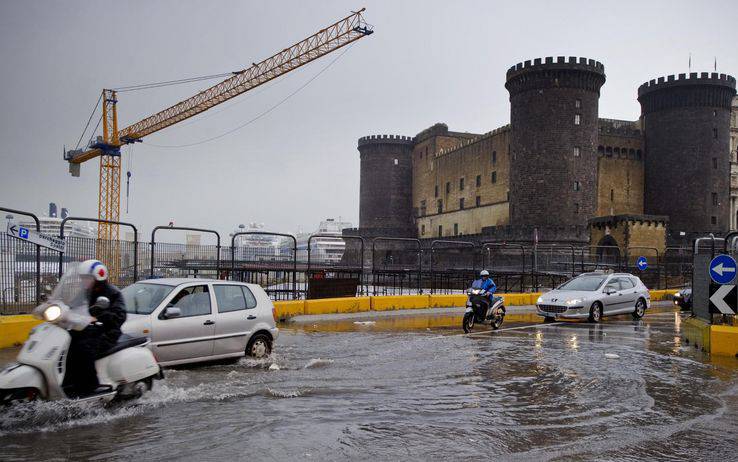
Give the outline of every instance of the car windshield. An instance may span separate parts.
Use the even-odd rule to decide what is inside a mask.
[[[557,290],[586,291],[595,291],[599,288],[606,278],[606,276],[594,275],[590,276],[581,276],[574,278],[558,287]]]
[[[173,286],[158,284],[140,282],[131,285],[122,290],[127,312],[134,314],[150,314],[173,289]]]

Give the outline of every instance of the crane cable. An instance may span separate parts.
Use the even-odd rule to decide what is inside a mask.
[[[118,87],[111,89],[117,92],[125,92],[143,90],[167,86],[176,85],[220,78],[232,76],[243,71],[239,71],[237,72],[231,72],[195,77],[166,81],[155,82],[149,83]]]
[[[190,147],[199,145],[222,138],[239,130],[262,118],[277,108],[306,87],[332,66],[336,62],[344,55],[348,52],[353,45],[352,43],[340,54],[337,56],[318,72],[306,82],[277,103],[258,115],[238,126],[219,135],[196,142],[192,143],[177,145],[161,145],[144,142],[141,142],[145,145],[160,148],[177,148]]]
[[[92,112],[89,117],[84,129],[75,147],[75,150],[78,149],[82,139],[87,131],[88,128],[93,117],[97,111],[97,109],[100,104],[102,97],[102,93],[101,93],[94,107]],[[98,121],[98,125],[99,127],[99,123]]]

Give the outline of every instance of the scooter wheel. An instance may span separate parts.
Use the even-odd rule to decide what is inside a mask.
[[[472,313],[466,313],[463,318],[462,325],[464,332],[467,333],[471,332],[474,326],[474,314]]]

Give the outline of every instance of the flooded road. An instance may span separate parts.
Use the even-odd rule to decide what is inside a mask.
[[[601,323],[506,324],[501,331],[459,335],[459,329],[419,328],[410,331],[384,330],[370,323],[354,323],[355,328],[329,332],[284,329],[271,359],[263,362],[244,359],[238,363],[167,371],[166,381],[156,383],[155,390],[136,404],[110,409],[53,403],[35,403],[0,412],[0,450],[2,460],[241,460],[444,459],[458,457],[513,460],[735,460],[738,454],[738,358],[712,359],[680,342],[680,313],[653,313],[639,323],[624,317],[608,319]]]

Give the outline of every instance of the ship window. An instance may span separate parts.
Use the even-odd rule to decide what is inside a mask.
[[[575,102],[575,108],[581,108],[581,99],[576,99]]]
[[[574,124],[576,125],[580,125],[581,123],[581,114],[575,114],[574,120]]]
[[[581,154],[580,147],[576,146],[578,147],[574,147],[574,157],[580,157]]]

